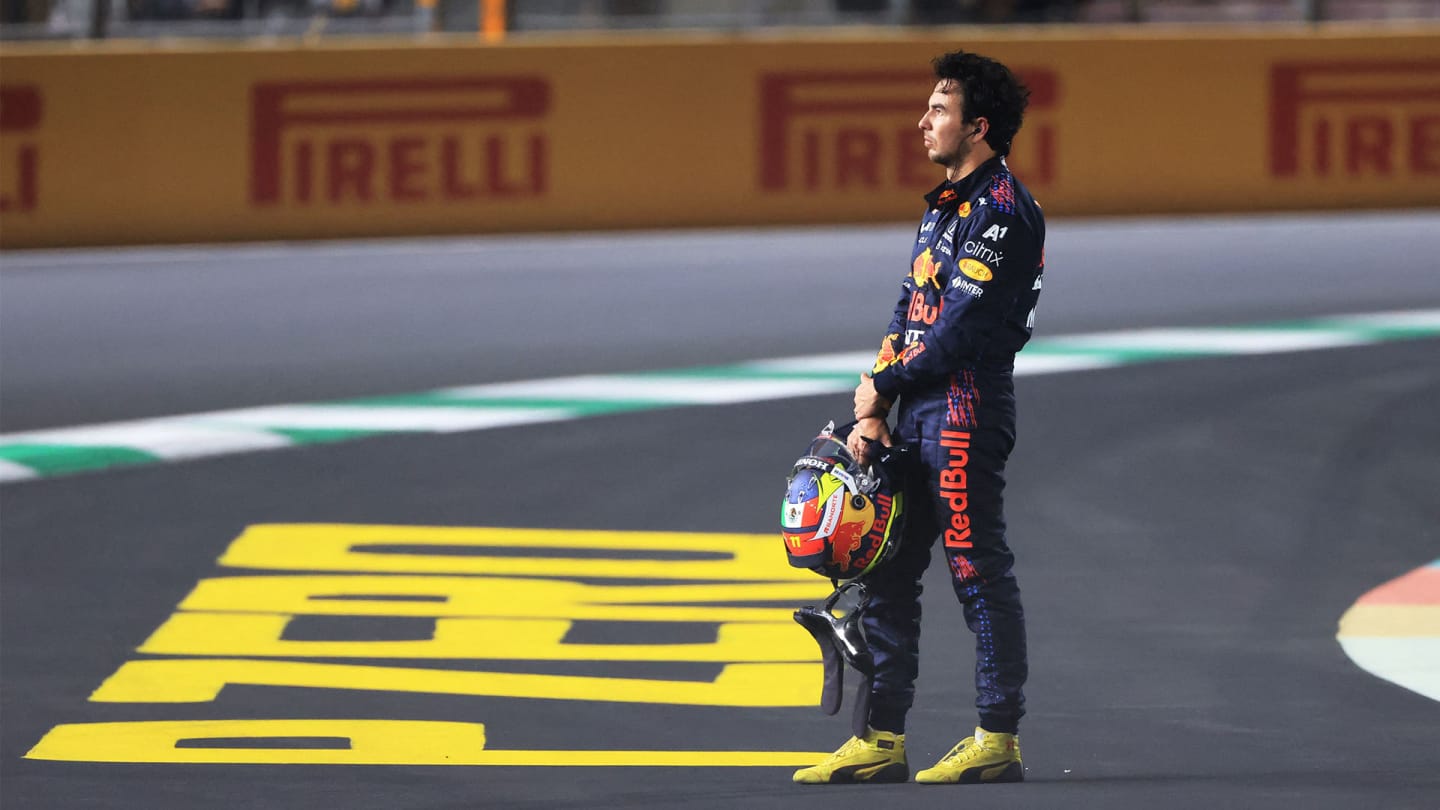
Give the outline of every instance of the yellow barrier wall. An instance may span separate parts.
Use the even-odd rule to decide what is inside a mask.
[[[939,174],[926,162],[915,125],[930,90],[928,58],[957,45],[1000,58],[1027,77],[1035,96],[1011,163],[1052,216],[1440,205],[1440,27],[1405,33],[1338,28],[1270,33],[1069,30],[1011,35],[960,30],[801,39],[635,39],[599,44],[470,44],[149,50],[7,47],[0,63],[0,244],[6,247],[610,228],[910,220]]]

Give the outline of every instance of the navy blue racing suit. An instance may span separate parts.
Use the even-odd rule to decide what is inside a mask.
[[[925,197],[930,206],[918,230],[911,266],[872,374],[878,394],[897,404],[893,440],[918,445],[918,465],[907,481],[904,536],[896,557],[866,578],[872,600],[863,621],[876,666],[869,723],[874,728],[903,733],[918,671],[921,576],[930,563],[932,545],[940,539],[968,629],[975,635],[977,707],[983,729],[1014,734],[1024,710],[1023,686],[1028,672],[1024,618],[1003,516],[1004,467],[1015,442],[1014,357],[1031,335],[1043,274],[1045,225],[1040,207],[998,156],[957,182],[942,184]]]

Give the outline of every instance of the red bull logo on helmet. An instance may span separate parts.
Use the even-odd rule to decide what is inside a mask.
[[[842,570],[848,570],[852,569],[851,555],[860,549],[862,540],[865,534],[865,523],[858,521],[851,521],[842,525],[831,539],[832,549],[831,561]]]
[[[875,515],[867,536],[866,553],[860,558],[853,561],[853,567],[858,570],[856,576],[865,573],[875,562],[878,555],[887,547],[894,517],[898,513],[896,501],[903,497],[901,493],[896,493],[893,497],[882,493],[874,497]]]

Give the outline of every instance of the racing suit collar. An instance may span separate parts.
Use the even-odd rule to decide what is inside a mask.
[[[931,209],[958,207],[961,203],[970,199],[981,185],[988,182],[995,173],[1004,166],[1004,157],[998,155],[983,163],[968,175],[954,182],[943,182],[924,196]]]

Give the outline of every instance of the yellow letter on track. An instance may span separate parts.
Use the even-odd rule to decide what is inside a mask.
[[[634,586],[596,585],[564,580],[470,576],[305,575],[237,576],[202,580],[180,606],[183,610],[294,614],[444,617],[549,618],[598,621],[749,622],[791,622],[792,607],[729,606],[733,603],[766,602],[797,604],[822,600],[829,592],[829,584],[817,576],[806,582],[638,585]]]
[[[751,751],[487,750],[483,724],[430,721],[372,720],[286,720],[259,720],[148,721],[57,725],[25,756],[30,759],[89,762],[153,763],[527,766],[779,766],[794,767],[823,759],[824,753]]]
[[[814,706],[823,675],[819,664],[727,664],[713,681],[694,681],[463,671],[422,668],[236,659],[164,659],[126,662],[91,695],[92,702],[174,703],[214,701],[226,685],[247,685],[402,692],[495,697],[706,706],[769,707]]]
[[[201,613],[180,611],[172,615],[139,649],[148,654],[320,658],[338,657],[432,659],[701,662],[819,661],[819,653],[811,637],[796,623],[721,623],[715,642],[682,644],[573,644],[562,641],[572,623],[564,620],[492,619],[436,619],[433,639],[408,641],[294,641],[281,638],[291,617],[277,614]]]
[[[815,573],[790,567],[779,550],[781,540],[772,535],[516,529],[480,527],[439,527],[327,524],[272,524],[247,527],[220,559],[221,564],[233,567],[296,571],[508,575],[591,578],[816,582]],[[515,556],[516,549],[541,550],[544,555]],[[564,557],[566,548],[585,552],[575,557]],[[504,550],[502,554],[486,555],[486,549]],[[611,553],[597,558],[596,551]],[[692,558],[675,558],[688,552]]]

